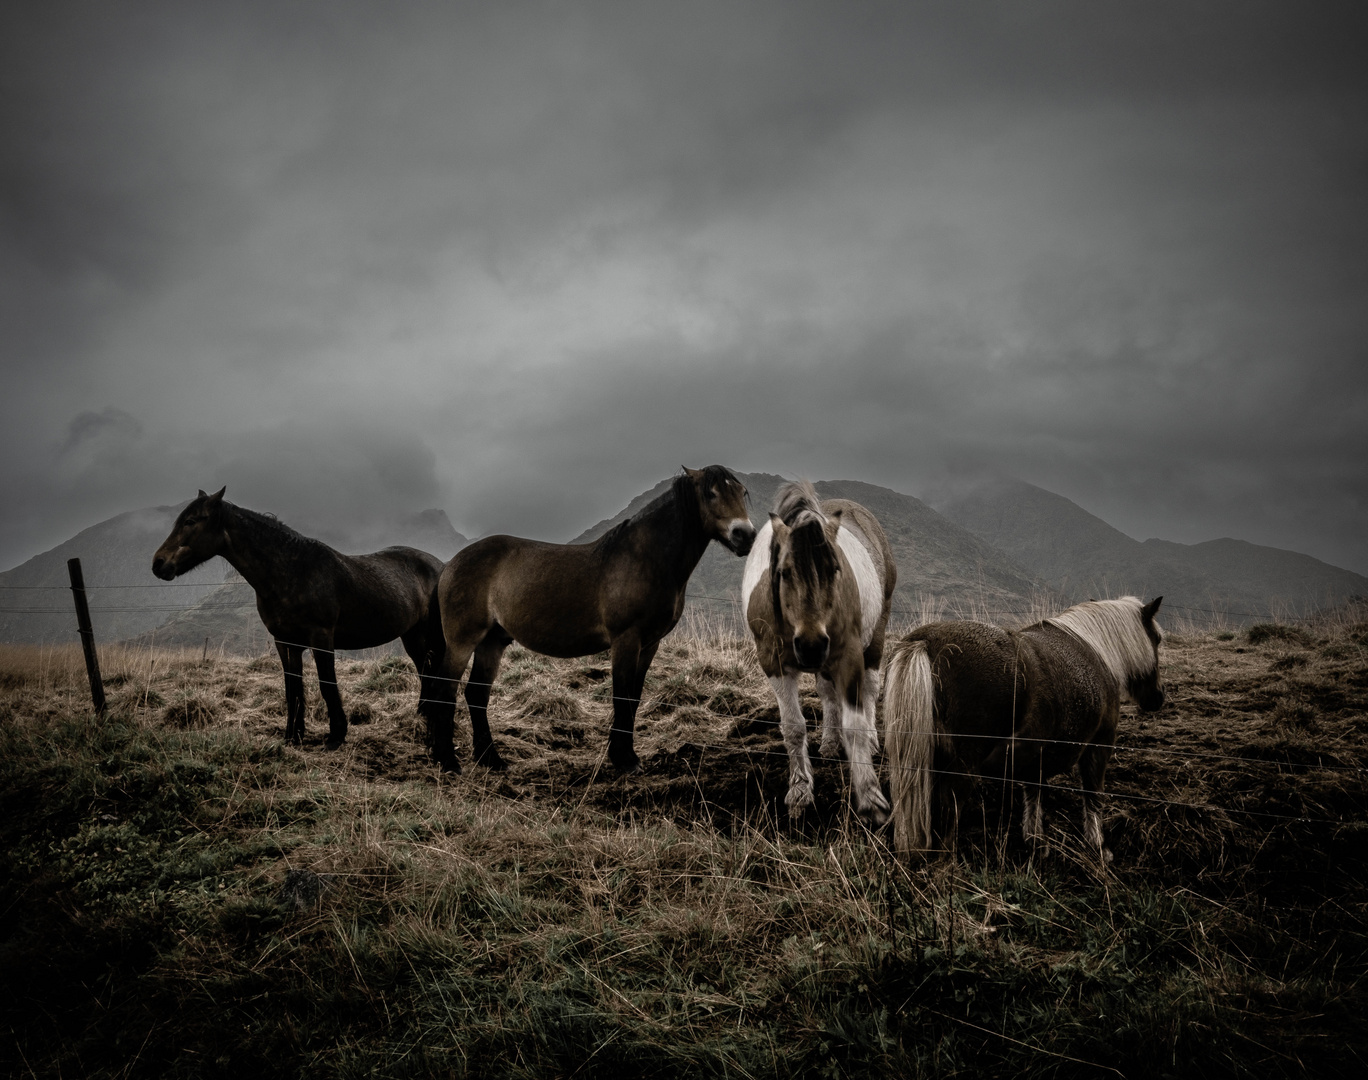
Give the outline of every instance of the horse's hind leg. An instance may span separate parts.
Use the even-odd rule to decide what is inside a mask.
[[[507,767],[493,741],[488,721],[487,708],[494,680],[499,669],[503,652],[513,639],[499,626],[494,626],[475,649],[470,675],[466,684],[465,697],[470,713],[473,738],[473,755],[476,763],[496,771],[504,771]]]
[[[304,736],[306,696],[302,673],[303,651],[301,647],[277,641],[276,646],[282,662],[286,701],[286,721],[285,738],[287,742],[297,745],[302,744]]]
[[[331,647],[313,647],[313,654],[319,682],[320,693],[326,705],[330,724],[326,745],[328,749],[337,749],[345,740],[348,728],[348,722],[344,709],[336,676],[335,655]]]
[[[434,727],[445,723],[454,733],[454,716],[456,705],[454,683],[443,677],[443,664],[445,657],[445,642],[438,624],[435,628],[421,623],[401,638],[404,648],[412,660],[418,673],[420,685],[417,712],[426,721],[428,746],[432,747]]]

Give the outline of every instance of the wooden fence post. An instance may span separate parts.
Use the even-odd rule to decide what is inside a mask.
[[[106,707],[106,700],[95,647],[93,631],[85,590],[80,558],[70,558],[68,562],[68,568],[89,681],[93,705],[97,715],[102,715]]]

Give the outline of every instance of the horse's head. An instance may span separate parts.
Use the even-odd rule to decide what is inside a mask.
[[[701,524],[706,535],[718,541],[739,556],[747,556],[755,539],[756,531],[746,507],[747,488],[727,469],[717,464],[700,470],[684,469],[685,474],[693,484],[697,498]]]
[[[226,487],[211,495],[200,490],[196,499],[192,500],[179,515],[168,537],[154,554],[152,570],[157,577],[169,581],[221,553],[224,545],[223,512],[223,497]]]
[[[1143,674],[1131,676],[1127,681],[1127,692],[1142,711],[1156,711],[1164,705],[1165,695],[1159,673],[1158,648],[1162,641],[1162,634],[1154,618],[1163,599],[1161,595],[1140,608],[1141,624],[1148,639],[1153,656],[1153,665]]]
[[[791,526],[776,514],[770,516],[771,530],[770,568],[774,607],[782,625],[792,628],[792,648],[799,668],[815,672],[826,662],[830,646],[830,625],[839,600],[839,583],[842,572],[836,537],[839,527],[840,513],[826,519],[814,510],[806,510],[797,516]]]

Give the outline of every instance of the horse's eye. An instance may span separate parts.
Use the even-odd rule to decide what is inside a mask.
[[[785,568],[781,570],[780,575],[781,579],[786,582],[790,581],[792,577],[792,573],[791,569]]]

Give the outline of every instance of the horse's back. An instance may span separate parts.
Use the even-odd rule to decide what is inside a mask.
[[[878,589],[884,599],[890,599],[897,583],[897,571],[892,550],[885,532],[876,516],[860,503],[845,499],[823,500],[822,510],[829,518],[839,511],[841,515],[841,529],[866,550],[878,579]]]
[[[594,544],[558,544],[500,534],[484,538],[459,551],[443,571],[438,589],[444,626],[459,636],[499,625],[518,642],[535,651],[557,656],[577,656],[609,647],[609,639],[600,601],[604,574],[603,558]]]
[[[969,621],[946,621],[922,625],[904,636],[903,642],[924,642],[935,688],[935,713],[944,730],[959,734],[1000,738],[1010,735],[1015,719],[1024,706],[1028,689],[1028,678],[1011,633],[993,625]],[[982,759],[992,746],[968,741],[960,746],[961,757]]]
[[[337,648],[366,648],[386,643],[407,633],[427,616],[443,563],[433,555],[412,547],[394,546],[373,553],[352,556],[338,555],[337,569],[339,615],[335,635]]]
[[[1034,723],[1052,730],[1040,732],[1040,737],[1086,740],[1119,709],[1120,689],[1115,679],[1093,648],[1065,629],[1046,622],[1019,632],[1024,650],[1029,648],[1036,671],[1033,691],[1035,698]]]

